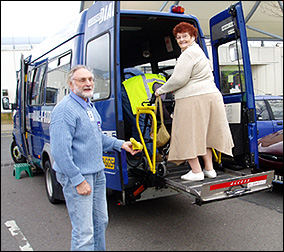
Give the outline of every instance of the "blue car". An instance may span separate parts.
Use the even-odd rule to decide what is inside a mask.
[[[263,95],[256,95],[255,98],[255,107],[256,109],[257,123],[258,139],[271,133],[277,132],[279,130],[283,129],[283,97],[281,96]]]

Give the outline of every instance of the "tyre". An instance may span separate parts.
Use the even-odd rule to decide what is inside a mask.
[[[11,145],[10,149],[12,158],[15,163],[24,163],[26,162],[26,158],[22,155],[19,149],[18,145],[17,145],[15,140],[13,140],[11,144]]]
[[[46,160],[44,164],[44,170],[45,186],[47,194],[49,200],[52,204],[56,204],[61,202],[61,200],[60,200],[55,197],[56,193],[55,190],[59,187],[55,187],[58,183],[56,179],[55,171],[52,169],[51,164],[49,160]]]
[[[165,177],[167,173],[166,165],[162,162],[162,164],[161,162],[158,166],[157,171],[158,176],[163,177]]]
[[[141,163],[143,159],[143,156],[145,156],[141,153],[137,154],[136,156],[132,156],[131,154],[127,152],[126,154],[126,158],[127,164],[133,168],[134,168],[138,167]]]

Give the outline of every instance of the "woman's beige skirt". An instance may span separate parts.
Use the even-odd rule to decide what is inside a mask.
[[[172,127],[170,147],[168,161],[179,164],[189,159],[192,159],[206,154],[206,148],[213,148],[222,153],[232,156],[232,149],[234,145],[232,137],[226,115],[223,99],[221,93],[210,93],[176,100]]]

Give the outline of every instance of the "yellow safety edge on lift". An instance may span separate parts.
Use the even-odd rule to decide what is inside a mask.
[[[144,150],[144,151],[150,167],[150,171],[154,174],[156,173],[156,167],[155,169],[156,161],[156,144],[157,132],[158,131],[154,130],[153,139],[153,151],[152,162],[151,160],[142,134],[139,123],[139,118],[140,114],[149,114],[152,116],[153,120],[153,125],[154,129],[157,129],[157,121],[156,116],[154,112],[156,107],[154,106],[139,106],[138,108],[137,106],[136,124],[139,134]]]

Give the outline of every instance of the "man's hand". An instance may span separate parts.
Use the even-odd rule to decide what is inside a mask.
[[[86,196],[91,194],[92,189],[88,182],[85,179],[82,183],[76,186],[76,191],[77,189],[78,194]]]
[[[133,150],[132,145],[133,144],[129,141],[127,141],[123,143],[121,148],[129,152],[133,155],[138,154],[136,153],[141,152],[141,150]]]

